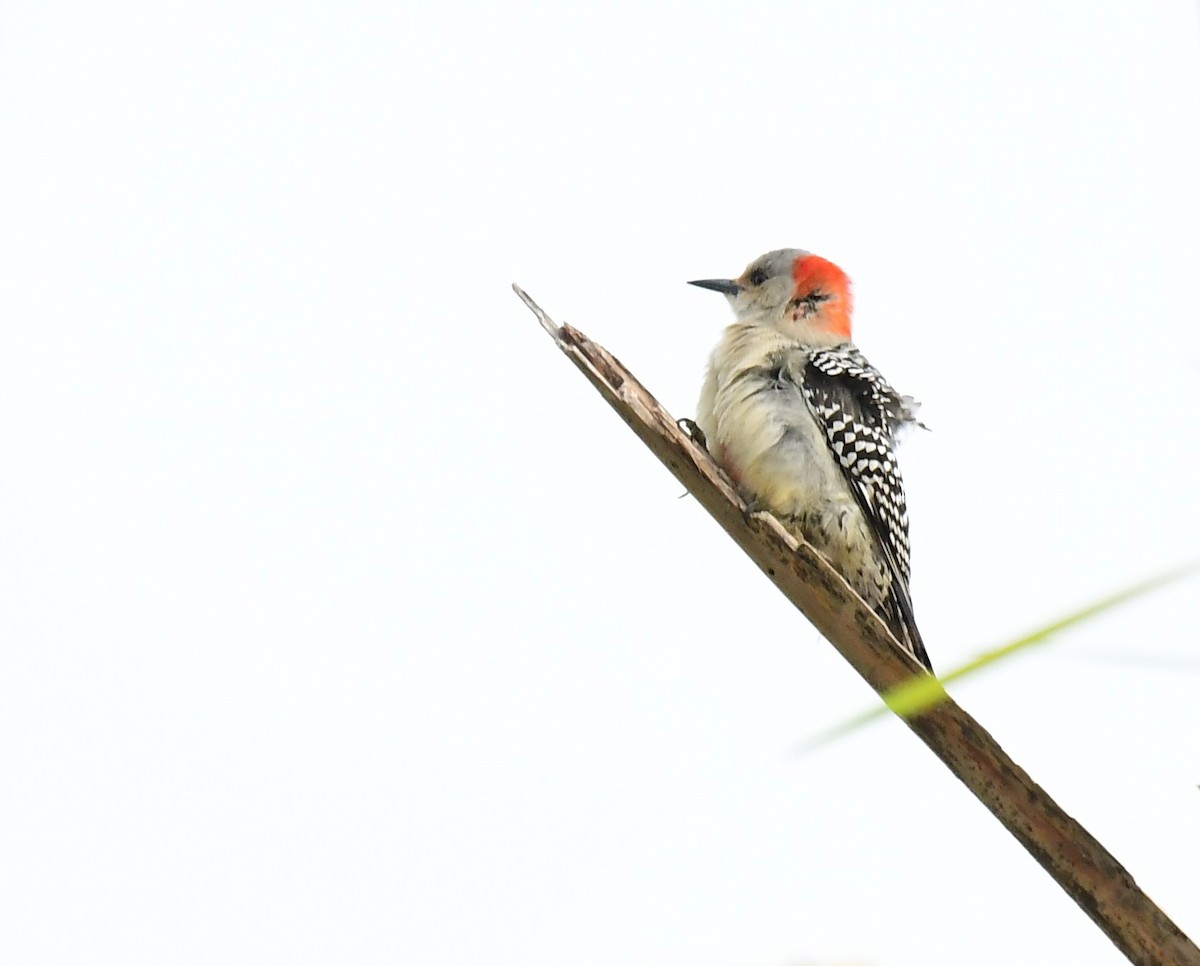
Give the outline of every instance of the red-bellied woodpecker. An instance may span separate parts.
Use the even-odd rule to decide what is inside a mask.
[[[910,560],[906,499],[895,452],[896,432],[916,422],[916,400],[897,393],[851,342],[852,293],[846,273],[828,260],[801,250],[771,251],[752,262],[738,279],[697,280],[689,284],[725,293],[737,316],[713,351],[696,418],[711,453],[754,507],[770,510],[785,526],[820,551],[886,623],[900,643],[927,668],[931,666],[915,621],[909,592]]]

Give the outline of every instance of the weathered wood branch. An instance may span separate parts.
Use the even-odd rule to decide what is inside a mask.
[[[693,440],[618,360],[571,325],[558,325],[517,285],[512,286],[561,349],[640,438],[783,593],[881,696],[922,669],[892,639],[886,627],[845,581],[813,548],[797,541],[769,514],[747,514],[745,504],[703,447]],[[976,721],[948,697],[935,707],[905,722],[1002,823],[1133,963],[1149,966],[1200,966],[1200,949],[1144,894],[1132,877],[1103,846],[1049,797],[1000,747]]]

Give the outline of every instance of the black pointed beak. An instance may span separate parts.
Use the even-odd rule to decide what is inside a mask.
[[[727,279],[709,279],[707,280],[699,280],[689,281],[688,284],[707,289],[719,292],[726,295],[736,295],[742,288],[736,281]]]

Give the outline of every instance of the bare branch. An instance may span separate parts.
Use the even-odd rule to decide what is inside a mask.
[[[558,325],[517,285],[512,286],[562,350],[641,439],[781,591],[880,695],[923,670],[891,637],[886,627],[845,581],[811,546],[798,542],[770,514],[747,514],[745,505],[703,446],[692,440],[629,371],[605,349],[568,324]],[[947,696],[941,704],[905,722],[1038,861],[1133,963],[1157,966],[1200,966],[1200,949],[1142,892],[1129,873],[1077,822],[1064,812],[1000,747],[976,721]]]

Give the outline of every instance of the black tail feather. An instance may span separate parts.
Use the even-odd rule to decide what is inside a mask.
[[[885,615],[885,621],[899,642],[932,674],[932,666],[914,617],[910,598],[905,588],[900,586],[898,580],[894,579],[889,597],[889,613]]]

